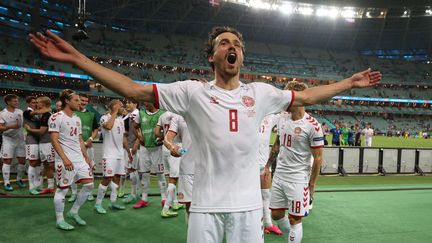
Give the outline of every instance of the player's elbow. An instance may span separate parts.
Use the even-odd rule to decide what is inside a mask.
[[[154,97],[153,85],[148,84],[142,85],[134,83],[129,91],[124,96],[129,99],[132,99],[137,101],[154,103],[155,100]]]

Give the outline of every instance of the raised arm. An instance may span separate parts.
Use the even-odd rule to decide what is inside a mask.
[[[94,62],[78,51],[70,44],[48,30],[46,36],[39,32],[35,35],[31,34],[29,35],[30,41],[45,57],[52,59],[56,61],[65,62],[75,65],[90,75],[103,85],[125,97],[134,99],[140,101],[144,101],[154,103],[155,99],[152,85],[141,85],[134,82],[131,79],[124,75],[104,67]]]
[[[299,92],[295,92],[295,98],[292,106],[304,106],[316,104],[327,100],[334,96],[339,94],[344,91],[354,88],[365,88],[374,86],[380,82],[382,76],[379,71],[371,71],[371,69],[367,69],[367,70],[357,73],[348,78],[333,84],[327,85],[322,85],[317,87],[309,88],[303,91]]]

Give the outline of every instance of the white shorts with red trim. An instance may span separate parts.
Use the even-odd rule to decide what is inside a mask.
[[[93,180],[93,174],[92,170],[88,164],[84,161],[76,162],[73,163],[73,170],[69,171],[65,169],[64,165],[62,160],[56,160],[55,163],[55,170],[56,168],[55,174],[57,185],[60,188],[65,188],[69,187],[72,183],[73,182],[78,182],[82,180]]]
[[[178,196],[178,201],[181,203],[190,203],[192,199],[193,186],[194,176],[193,174],[189,174],[187,175],[180,175],[179,177]]]
[[[139,149],[136,154],[132,157],[133,159],[133,161],[131,162],[129,162],[129,158],[127,153],[125,150],[124,154],[125,166],[127,169],[133,169],[137,170],[138,168],[139,156],[139,152],[140,154]]]
[[[29,160],[39,160],[39,144],[26,144],[26,159]]]
[[[279,179],[275,178],[272,184],[271,193],[270,205],[270,209],[274,210],[277,209],[283,209],[288,210],[288,213],[295,216],[304,216],[308,214],[309,210],[309,199],[310,199],[308,183],[296,183],[284,181]]]
[[[1,153],[2,155],[1,157],[4,159],[11,159],[17,157],[23,158],[26,157],[26,156],[25,142],[23,138],[14,138],[6,136],[3,136],[2,141]]]
[[[40,144],[39,145],[39,154],[41,161],[50,163],[54,162],[55,158],[55,151],[51,143],[42,143]]]
[[[141,146],[140,148],[139,163],[139,167],[138,171],[141,172],[162,173],[164,173],[164,166],[162,156],[162,147],[160,146],[148,148]]]
[[[124,158],[103,158],[102,161],[102,166],[103,176],[106,177],[112,177],[116,175],[121,175],[119,176],[125,175],[125,163]]]

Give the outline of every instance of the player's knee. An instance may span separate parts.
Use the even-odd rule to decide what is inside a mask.
[[[284,217],[285,217],[285,210],[273,210],[272,209],[271,214],[273,220],[278,220]]]
[[[288,217],[290,224],[293,225],[298,224],[302,222],[302,218],[301,216],[297,216],[291,215],[289,213]]]
[[[87,191],[92,191],[94,187],[94,183],[93,182],[90,182],[83,184],[83,187],[81,187]]]

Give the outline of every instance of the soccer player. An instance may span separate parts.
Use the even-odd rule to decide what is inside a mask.
[[[26,130],[30,133],[39,136],[39,157],[44,167],[44,173],[47,177],[48,187],[38,193],[41,194],[54,193],[54,161],[55,153],[51,143],[49,134],[48,129],[48,122],[51,115],[51,98],[44,96],[36,98],[37,104],[37,110],[34,111],[35,114],[40,114],[39,124],[37,129],[25,125]]]
[[[139,152],[138,152],[140,144],[139,140],[136,136],[134,132],[134,120],[136,116],[139,116],[138,102],[132,99],[128,99],[126,102],[126,110],[128,113],[124,118],[125,127],[128,145],[130,152],[126,150],[124,158],[128,160],[126,164],[127,172],[129,175],[131,182],[131,193],[124,198],[123,202],[127,204],[132,202],[137,199],[137,189],[139,182],[139,175],[137,170],[138,168]],[[132,161],[129,161],[129,157],[128,153],[130,153],[132,157]]]
[[[366,124],[366,129],[365,127],[362,131],[363,136],[364,134],[365,140],[365,146],[370,147],[372,146],[372,138],[374,134],[374,130],[371,128],[371,124],[370,122]]]
[[[62,109],[62,103],[59,99],[55,104],[56,108],[56,112],[60,112]]]
[[[272,186],[270,207],[272,210],[272,218],[276,220],[281,230],[288,235],[288,242],[293,243],[300,243],[303,235],[302,222],[302,217],[307,215],[308,211],[310,198],[313,197],[314,190],[319,173],[322,159],[322,154],[324,143],[323,133],[320,125],[317,120],[305,112],[305,107],[291,107],[291,113],[282,113],[277,124],[277,137],[270,156],[264,170],[264,175],[270,175],[270,169],[277,156],[277,165]],[[287,83],[286,90],[302,91],[307,89],[307,85],[294,81]],[[311,167],[311,156],[313,156],[314,161]],[[285,210],[288,210],[288,217],[285,216]]]
[[[170,211],[169,209],[178,210],[184,207],[183,205],[178,203],[176,188],[179,176],[180,158],[172,156],[169,150],[164,146],[162,149],[163,162],[165,166],[169,173],[169,181],[167,189],[167,199],[165,200],[161,214],[161,216],[165,218],[178,216],[177,212]],[[156,127],[155,128],[155,137],[165,137],[169,129],[171,121],[177,115],[168,111],[160,116]],[[177,143],[179,141],[174,141]]]
[[[330,132],[332,135],[332,145],[339,146],[341,145],[340,139],[341,135],[341,130],[338,122],[335,122],[335,128],[332,128],[330,131]]]
[[[348,145],[350,146],[354,146],[354,132],[355,127],[352,125],[349,130],[348,135]]]
[[[101,116],[100,124],[102,128],[103,138],[103,156],[102,160],[103,172],[103,179],[99,185],[96,201],[95,208],[96,211],[101,214],[106,214],[106,210],[102,207],[102,201],[105,195],[108,185],[110,185],[111,189],[110,201],[109,208],[114,209],[124,210],[125,207],[117,203],[118,186],[120,181],[120,176],[125,175],[125,171],[124,148],[128,151],[123,118],[122,116],[123,112],[123,105],[121,101],[117,99],[110,101],[109,106],[110,113]],[[132,159],[130,156],[128,160]]]
[[[25,172],[25,141],[22,129],[23,125],[23,111],[17,108],[19,104],[17,95],[11,94],[4,95],[4,100],[6,107],[0,114],[0,132],[2,132],[2,146],[1,151],[3,162],[2,171],[5,191],[13,191],[13,188],[10,184],[10,170],[12,159],[16,156],[18,162],[16,183],[21,188],[25,188],[25,185],[22,180]]]
[[[150,181],[150,173],[152,169],[157,175],[162,201],[162,207],[166,198],[166,181],[164,175],[164,168],[162,158],[162,151],[163,137],[156,137],[154,131],[160,116],[165,112],[155,107],[152,103],[144,102],[145,110],[140,110],[139,115],[135,117],[135,122],[134,126],[135,130],[135,134],[140,141],[141,145],[139,159],[139,172],[142,176],[142,194],[141,199],[132,207],[136,209],[148,206],[148,192]]]
[[[263,210],[264,232],[267,234],[273,233],[278,235],[282,234],[281,230],[275,225],[273,225],[271,217],[271,212],[269,207],[270,203],[270,196],[271,178],[270,174],[264,176],[264,168],[269,157],[270,148],[269,150],[271,132],[277,121],[280,114],[272,114],[265,117],[261,123],[259,130],[259,155],[258,160],[260,168],[260,177],[261,191],[263,206]]]
[[[86,107],[88,105],[89,101],[88,95],[83,93],[79,93],[80,103],[80,110],[73,112],[81,119],[82,127],[82,135],[84,143],[87,149],[87,152],[91,161],[94,161],[94,149],[92,143],[93,140],[97,137],[98,133],[99,124],[95,113],[87,110]],[[72,192],[71,196],[68,200],[69,203],[75,201],[77,194],[77,185],[73,183],[71,186],[71,190]],[[88,200],[93,201],[94,199],[93,194],[90,194]]]
[[[348,140],[349,130],[348,125],[347,123],[343,123],[343,125],[341,129],[341,136],[342,140],[341,141],[341,145],[346,146],[348,145]]]
[[[204,83],[193,81],[176,82],[169,84],[156,84],[142,85],[133,82],[130,78],[95,63],[58,36],[48,31],[46,36],[40,33],[30,35],[30,40],[40,51],[43,55],[54,60],[72,63],[92,76],[106,87],[113,90],[126,97],[151,103],[183,116],[188,125],[192,140],[192,148],[197,150],[196,157],[194,183],[188,230],[188,242],[221,242],[226,235],[226,242],[247,243],[263,242],[262,220],[262,204],[259,181],[259,165],[255,162],[258,155],[258,131],[260,123],[266,115],[280,112],[292,106],[310,105],[325,101],[341,92],[353,88],[368,87],[376,85],[382,77],[380,73],[369,69],[353,75],[342,81],[305,90],[301,92],[283,91],[265,83],[240,83],[240,69],[243,64],[244,46],[242,35],[231,27],[215,27],[209,35],[206,51],[209,62],[215,74],[215,78],[212,82]]]
[[[81,183],[82,187],[71,209],[67,214],[68,218],[72,219],[79,225],[85,226],[86,223],[78,214],[79,209],[85,202],[88,196],[92,192],[93,186],[93,176],[92,169],[94,165],[87,154],[82,135],[81,129],[82,127],[80,118],[73,112],[80,109],[80,100],[79,95],[66,88],[60,95],[60,99],[62,102],[62,111],[52,115],[49,120],[49,131],[52,144],[55,151],[55,163],[57,184],[57,188],[54,197],[54,203],[56,215],[56,227],[62,230],[72,230],[75,228],[64,220],[63,213],[65,204],[64,201],[66,195],[72,182]]]
[[[187,124],[183,117],[177,115],[172,118],[170,125],[164,139],[164,143],[165,147],[169,150],[171,155],[175,157],[181,157],[179,169],[179,192],[178,194],[179,202],[186,205],[186,215],[189,216],[190,211],[190,206],[192,197],[194,174],[195,156],[193,154],[197,152],[192,151],[192,143],[190,135]],[[178,143],[174,143],[175,139],[179,142],[181,142],[181,148]],[[181,149],[183,149],[183,154],[181,150]]]
[[[355,124],[355,146],[361,146],[361,134],[362,130],[359,125],[360,124]]]
[[[41,184],[40,178],[41,168],[41,162],[39,158],[39,135],[34,133],[29,132],[25,137],[26,149],[26,158],[29,162],[28,170],[29,190],[30,194],[35,195],[39,194],[39,188]],[[38,115],[35,111],[37,107],[36,97],[32,96],[29,96],[25,99],[28,106],[26,111],[23,112],[24,123],[24,127],[29,131],[30,130],[26,128],[37,129],[39,125],[39,121],[40,117]]]

